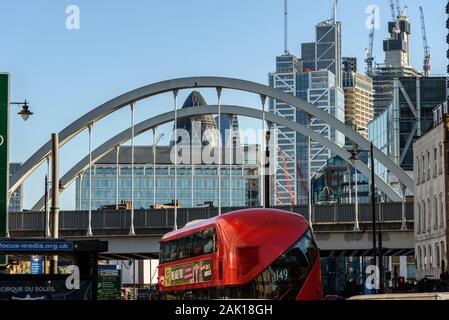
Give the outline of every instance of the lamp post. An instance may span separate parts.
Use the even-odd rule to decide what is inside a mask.
[[[22,119],[26,121],[32,113],[29,110],[28,101],[20,102],[10,102],[9,99],[10,75],[7,73],[0,73],[0,181],[0,237],[9,237],[8,213],[9,191],[9,110],[12,105],[21,105],[22,109],[19,113],[22,117]],[[0,255],[0,265],[7,265],[7,260],[6,256]]]
[[[381,262],[382,256],[382,238],[380,233],[379,236],[379,248],[377,248],[377,243],[376,238],[377,234],[376,229],[376,204],[375,181],[374,154],[374,146],[371,141],[370,148],[370,158],[371,180],[371,186],[370,190],[371,196],[372,220],[372,232],[373,240],[372,238],[373,250],[373,264],[377,265],[376,258],[380,259],[379,260],[380,282],[380,287],[379,292],[383,293],[383,289],[382,260]],[[353,163],[359,160],[358,157],[358,153],[356,150],[352,150],[349,160]],[[357,151],[363,151],[362,149]]]
[[[32,114],[34,113],[29,110],[29,105],[26,99],[24,102],[6,102],[6,108],[1,108],[0,113],[0,118],[2,118],[0,133],[0,147],[4,148],[1,152],[2,156],[0,168],[0,172],[3,168],[5,177],[4,180],[5,191],[6,192],[2,192],[2,198],[4,193],[6,194],[5,200],[5,225],[4,232],[0,231],[0,236],[2,232],[5,237],[9,237],[9,219],[8,215],[9,197],[9,139],[9,110],[8,105],[20,106],[23,108],[17,114],[21,116],[24,121],[27,121]],[[9,83],[7,83],[7,88],[9,92]],[[6,99],[9,99],[8,95],[5,95]],[[6,125],[3,125],[3,121],[6,121]],[[0,266],[2,261],[0,256]],[[4,99],[3,95],[0,99]],[[1,203],[4,199],[0,199]],[[7,82],[10,80],[8,78]]]

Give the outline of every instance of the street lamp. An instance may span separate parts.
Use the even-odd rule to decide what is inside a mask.
[[[377,250],[376,241],[376,204],[375,181],[374,154],[374,147],[371,141],[370,148],[370,157],[371,179],[371,196],[372,218],[373,250],[373,264],[376,264],[376,258],[380,259],[379,260],[380,282],[380,293],[384,292],[383,285],[383,274],[382,276],[383,270],[383,265],[381,247],[382,249],[382,236],[380,231],[379,234],[379,250]],[[368,151],[366,150],[352,150],[351,155],[349,159],[352,163],[354,163],[359,160],[357,151]]]
[[[33,114],[30,110],[29,112],[29,106],[27,101],[22,102],[9,102],[9,105],[22,105],[22,110],[17,114],[21,115],[22,119],[25,121]],[[6,210],[6,225],[5,236],[9,238],[9,223],[8,214]],[[5,129],[7,130],[5,135],[7,140],[8,135],[9,123],[9,116],[7,108],[6,111],[6,118],[7,124]],[[8,172],[9,163],[9,159],[6,159],[6,163],[7,171]],[[5,139],[5,137],[4,139],[0,133],[0,136],[3,142]],[[10,187],[5,183],[6,188]],[[5,209],[8,210],[8,208]]]
[[[33,112],[29,111],[29,106],[27,101],[26,100],[23,102],[10,102],[10,105],[22,105],[22,110],[19,112],[18,113],[22,118],[25,121],[27,121],[30,116],[33,115]]]

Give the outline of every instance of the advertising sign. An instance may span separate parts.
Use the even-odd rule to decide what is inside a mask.
[[[42,256],[38,255],[32,255],[30,259],[30,266],[31,274],[42,274],[43,269],[42,266]]]
[[[43,242],[27,241],[22,242],[12,241],[0,241],[0,251],[6,252],[27,251],[37,252],[42,251],[48,252],[49,251],[61,252],[62,251],[73,251],[73,242],[59,242],[47,241]]]
[[[6,237],[6,230],[8,206],[9,173],[8,146],[8,141],[9,97],[9,74],[2,73],[0,76],[0,237]],[[6,265],[7,259],[5,255],[0,255],[0,265]]]
[[[44,280],[46,279],[32,281],[28,280],[22,280],[18,279],[14,280],[4,280],[0,279],[0,300],[90,300],[91,294],[91,281],[80,281],[80,289],[68,289],[66,285],[66,280]]]
[[[212,280],[212,260],[203,260],[179,265],[175,265],[171,266],[165,268],[164,277],[164,286],[168,287],[172,286],[181,285],[193,284],[197,283],[208,282]]]
[[[116,265],[99,265],[98,268],[98,287],[97,296],[98,300],[121,300],[121,288],[122,284],[121,275],[121,270],[118,269]]]

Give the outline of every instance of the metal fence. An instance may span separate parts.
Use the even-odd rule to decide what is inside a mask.
[[[312,207],[313,224],[348,224],[355,223],[355,206],[348,204],[343,205],[322,205]],[[136,229],[171,228],[174,224],[174,209],[143,209],[134,211],[134,224]],[[97,230],[118,230],[130,229],[130,210],[102,210],[100,211],[92,211],[92,229]],[[9,228],[13,231],[36,231],[45,229],[45,212],[10,212],[9,217]],[[59,217],[59,229],[69,231],[86,230],[88,226],[88,211],[61,211]],[[177,223],[179,227],[184,226],[187,222],[200,219],[206,219],[218,215],[218,208],[178,208],[178,214]],[[385,222],[402,222],[402,203],[384,203],[378,205],[376,209],[377,216],[375,220]],[[370,223],[372,219],[371,204],[359,204],[359,223]],[[298,213],[308,219],[308,206],[283,206],[275,208]],[[408,222],[413,222],[413,203],[406,203],[406,218]],[[222,208],[222,213],[237,210],[242,208],[231,207],[233,208]]]

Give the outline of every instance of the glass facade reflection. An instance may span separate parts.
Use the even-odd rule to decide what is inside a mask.
[[[148,208],[153,205],[171,203],[174,199],[174,189],[175,185],[174,176],[175,171],[173,164],[169,163],[169,147],[156,147],[157,161],[167,163],[156,163],[155,177],[153,176],[152,147],[135,147],[134,186],[134,208]],[[92,167],[92,197],[91,208],[96,209],[104,205],[113,205],[125,201],[131,201],[131,184],[130,147],[121,147],[120,151],[118,179],[118,199],[117,195],[117,174],[115,161],[116,153],[112,151]],[[221,206],[244,206],[253,207],[259,205],[259,186],[260,182],[258,156],[247,156],[250,147],[244,147],[244,164],[233,164],[231,168],[223,163],[221,167]],[[216,207],[218,201],[218,171],[216,165],[196,165],[177,165],[177,199],[181,207],[195,207],[211,200]],[[76,180],[76,210],[89,210],[89,169]]]

